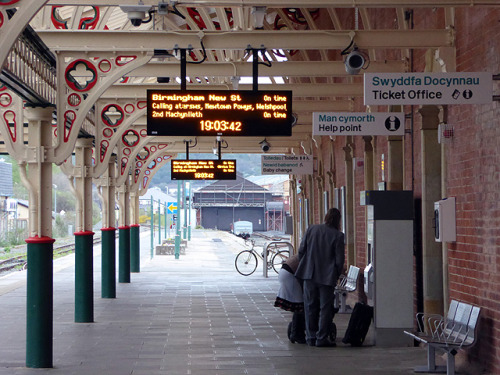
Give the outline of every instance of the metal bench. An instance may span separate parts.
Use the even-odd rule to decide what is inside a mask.
[[[336,287],[335,288],[335,307],[339,309],[338,313],[347,313],[352,310],[350,306],[348,306],[346,302],[348,292],[354,292],[357,287],[357,281],[359,274],[359,268],[351,265],[347,274],[347,276],[343,275],[340,277]],[[340,307],[338,305],[340,300]]]
[[[416,317],[419,329],[418,332],[414,332],[404,331],[405,334],[409,335],[418,341],[427,345],[427,366],[422,366],[415,368],[415,372],[436,373],[447,373],[447,375],[455,375],[455,356],[459,349],[465,349],[470,347],[475,344],[477,336],[477,330],[480,313],[480,308],[463,302],[452,300],[450,304],[448,313],[446,317],[434,314],[418,313]],[[447,353],[447,357],[446,366],[437,366],[435,360],[435,353],[436,349],[441,350]]]

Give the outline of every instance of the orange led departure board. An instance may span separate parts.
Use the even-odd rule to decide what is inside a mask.
[[[186,91],[160,90],[147,90],[147,134],[157,136],[210,136],[217,135],[240,136],[291,136],[291,130],[293,121],[292,112],[292,91],[235,91],[213,90],[190,90]]]
[[[171,160],[171,180],[236,180],[236,160]]]

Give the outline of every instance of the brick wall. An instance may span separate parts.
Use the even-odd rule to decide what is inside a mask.
[[[447,196],[456,196],[457,208],[457,242],[448,245],[449,297],[478,305],[483,309],[478,345],[471,351],[470,358],[473,363],[487,363],[486,372],[493,374],[500,373],[500,208],[500,103],[494,102],[486,105],[459,105],[446,107],[447,123],[454,127],[454,139],[446,147],[447,170],[446,174]],[[455,9],[456,49],[456,71],[484,71],[500,74],[500,8],[484,8],[464,7]],[[412,115],[413,121],[407,119],[406,128],[413,132],[404,136],[404,189],[413,189],[416,200],[422,197],[421,137],[421,119],[417,107],[405,106],[404,113]],[[354,173],[355,226],[357,265],[363,268],[366,263],[365,208],[359,205],[359,192],[364,189],[363,167],[356,166]],[[321,152],[324,163],[324,179],[328,181],[327,171],[335,171],[336,187],[346,186],[345,173],[345,158],[343,149],[346,145],[346,138],[338,136],[334,141],[335,167],[330,164],[331,140],[322,139]],[[433,29],[446,27],[444,9],[425,9],[415,8],[412,14],[412,28],[417,29]],[[368,13],[372,28],[397,29],[397,17],[393,9],[369,9]],[[387,140],[383,137],[376,137],[374,143],[375,183],[382,181],[381,159],[384,154],[387,165],[388,155]],[[412,50],[410,62],[414,71],[424,71],[426,50]],[[338,11],[343,29],[352,29],[354,25],[354,13],[351,8]],[[353,158],[364,159],[364,145],[362,140],[355,136]],[[376,54],[378,60],[400,58],[403,52],[396,50],[387,50]],[[356,98],[353,104],[353,111],[365,111],[362,99]],[[500,84],[494,82],[494,94],[500,94]],[[388,108],[372,108],[372,111],[386,111]],[[330,58],[337,61],[340,57],[336,55]],[[359,29],[365,28],[360,19]]]
[[[500,374],[500,205],[500,103],[494,102],[486,105],[449,106],[447,123],[453,125],[455,131],[453,141],[446,146],[447,173],[446,177],[447,195],[456,197],[457,207],[457,242],[449,245],[449,286],[450,298],[463,300],[480,306],[483,310],[478,345],[471,351],[470,360],[475,363],[487,363],[487,373]],[[465,7],[456,9],[455,15],[457,71],[486,71],[495,74],[500,73],[500,9],[496,8],[483,8]],[[421,198],[422,179],[420,139],[421,119],[417,107],[405,106],[404,113],[413,115],[413,121],[407,120],[406,124],[407,130],[413,125],[413,133],[406,135],[404,141],[405,174],[404,189],[413,189],[415,198]],[[364,189],[363,168],[356,168],[354,176],[355,185],[356,264],[363,268],[366,262],[365,209],[359,205],[359,192]],[[330,140],[321,142],[325,171],[336,170],[336,187],[345,186],[344,137],[337,137],[335,141],[335,167],[329,164]],[[432,29],[445,27],[444,10],[418,9],[413,10],[413,28],[418,29]],[[397,28],[396,15],[392,9],[370,9],[368,11],[373,28]],[[387,164],[387,139],[378,136],[374,141],[375,183],[382,181],[381,158],[383,153]],[[425,50],[413,50],[412,57],[413,71],[425,71]],[[343,10],[338,13],[345,29],[353,28],[354,14],[352,10]],[[362,159],[364,147],[362,139],[355,139],[354,157]],[[391,59],[401,55],[401,51],[385,51],[377,54],[377,59]],[[361,98],[354,101],[354,111],[365,111]],[[494,82],[494,94],[500,94],[500,84]],[[372,108],[373,111],[384,111],[388,108]],[[384,176],[387,181],[387,169]]]
[[[499,101],[484,105],[450,106],[448,123],[454,125],[454,139],[447,147],[448,172],[447,177],[449,196],[455,196],[457,204],[457,242],[449,246],[449,259],[450,297],[464,300],[482,307],[480,339],[473,353],[476,359],[489,364],[488,372],[500,373],[500,270],[500,209],[499,202],[500,194],[499,155],[500,135],[500,108]],[[497,75],[500,71],[500,12],[498,8],[489,9],[463,8],[456,11],[456,23],[457,71],[486,71]],[[499,94],[499,85],[494,83],[494,93]]]

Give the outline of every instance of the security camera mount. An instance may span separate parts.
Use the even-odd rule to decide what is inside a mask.
[[[258,143],[261,145],[261,148],[263,152],[268,152],[270,148],[270,144],[268,143],[266,139],[265,139],[262,141]]]
[[[367,61],[369,65],[369,59],[367,55],[359,50],[357,46],[354,42],[353,35],[349,46],[344,49],[341,54],[342,56],[346,56],[344,61],[346,72],[352,75],[358,74],[361,69],[365,69],[368,68]]]
[[[146,18],[146,14],[150,12],[153,6],[148,5],[138,4],[136,5],[120,5],[120,9],[127,14],[128,19],[130,20],[133,26],[139,26],[143,23],[145,18]]]
[[[168,8],[168,3],[161,0],[158,4],[158,14],[161,15],[167,15],[169,11]]]

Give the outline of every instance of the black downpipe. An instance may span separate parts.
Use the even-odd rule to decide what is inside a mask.
[[[414,211],[415,215],[414,222],[414,247],[415,269],[416,298],[416,310],[419,312],[424,311],[424,307],[423,278],[423,257],[422,234],[422,202],[421,198],[414,199]]]
[[[414,252],[415,266],[416,310],[419,312],[424,311],[423,272],[423,255],[422,232],[422,199],[417,197],[414,201],[414,210],[415,214],[414,223]],[[415,179],[414,144],[414,127],[415,107],[411,104],[410,121],[411,158],[411,190],[414,191]],[[414,30],[414,13],[412,9],[406,12],[406,19],[409,23],[409,28]],[[414,72],[414,50],[410,48],[410,72]]]
[[[181,61],[180,59],[181,65],[181,78],[180,76],[181,82],[181,90],[183,91],[187,90],[187,85],[186,76],[187,72],[186,65],[187,67],[186,49],[180,49],[180,53]]]
[[[253,54],[253,59],[252,63],[253,73],[253,81],[252,90],[255,92],[259,91],[258,90],[258,54],[259,50],[258,49],[254,49],[252,50]]]

